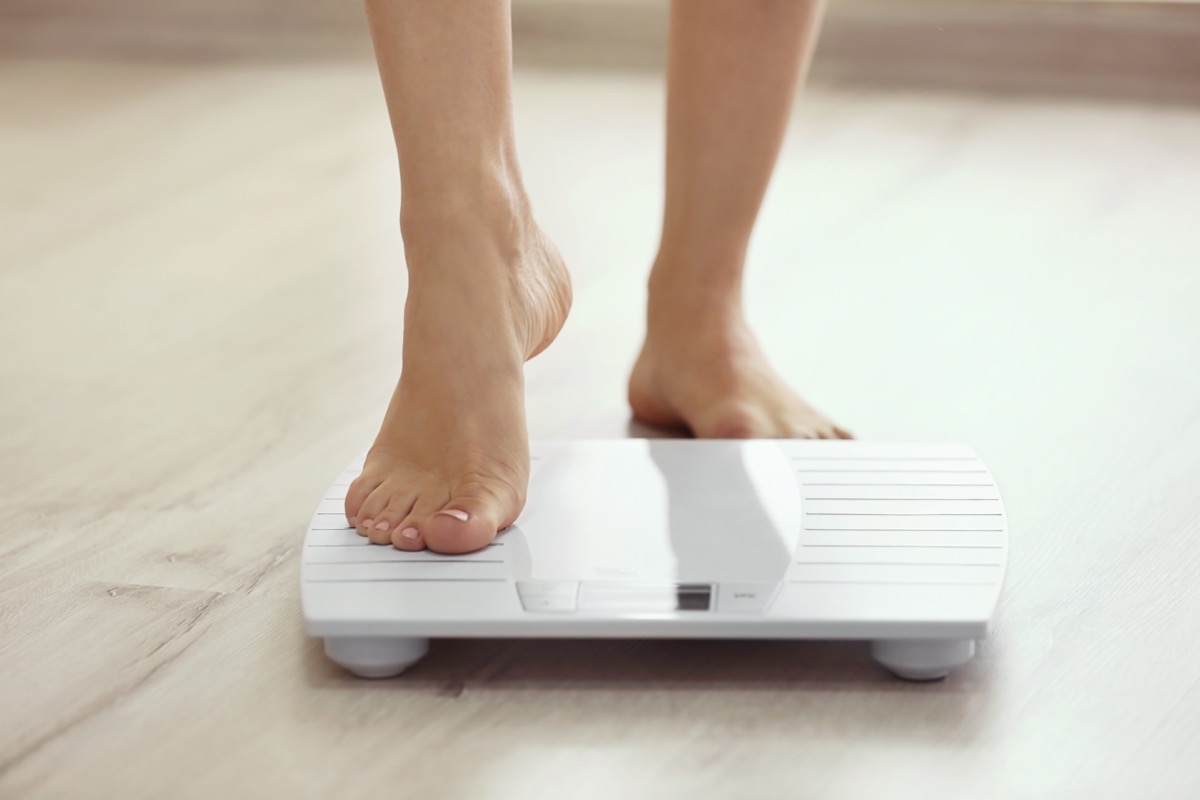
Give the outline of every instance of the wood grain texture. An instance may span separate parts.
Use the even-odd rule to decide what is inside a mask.
[[[1003,487],[1014,539],[1010,574],[995,632],[976,662],[939,685],[909,686],[881,673],[859,644],[441,641],[406,678],[370,684],[339,672],[299,630],[298,547],[309,515],[331,477],[370,440],[397,372],[403,277],[394,162],[380,93],[367,60],[143,62],[46,57],[0,59],[0,519],[0,797],[778,797],[1183,798],[1200,783],[1200,587],[1200,230],[1196,225],[1200,121],[1197,109],[888,92],[814,91],[800,107],[752,249],[747,305],[772,357],[810,398],[864,438],[968,440],[982,453]],[[656,243],[660,202],[662,90],[652,76],[521,71],[517,79],[518,138],[535,207],[574,269],[578,303],[559,342],[528,366],[530,428],[537,437],[639,435],[623,407],[623,381],[640,339],[644,274]]]

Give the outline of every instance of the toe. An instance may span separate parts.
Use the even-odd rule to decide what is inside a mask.
[[[426,549],[427,545],[424,535],[424,521],[446,505],[450,497],[448,489],[443,485],[425,486],[420,494],[416,497],[407,515],[392,528],[390,542],[399,549],[410,551]]]
[[[426,547],[437,552],[449,554],[474,552],[488,545],[494,538],[498,529],[497,525],[487,517],[475,514],[460,508],[454,508],[437,512],[426,520],[421,527],[422,534]]]
[[[788,438],[801,439],[816,439],[823,438],[820,433],[819,430],[807,424],[799,424],[793,428]]]
[[[391,534],[400,530],[403,522],[410,514],[417,496],[414,492],[406,491],[395,491],[391,496],[386,506],[375,518],[375,529],[382,533],[389,534],[384,538],[384,543],[392,541]]]
[[[419,530],[411,520],[405,520],[393,531],[391,541],[394,547],[401,550],[414,551],[425,549],[426,545]]]
[[[375,488],[362,504],[359,510],[356,527],[360,535],[366,536],[374,543],[384,543],[390,541],[390,534],[386,531],[381,531],[376,528],[377,523],[382,517],[393,494],[389,485],[386,481]]]
[[[819,438],[832,440],[842,438],[847,438],[840,435],[838,427],[828,418],[820,414],[813,424],[816,430],[816,433]]]
[[[382,529],[377,526],[377,521],[373,519],[368,519],[364,525],[363,529],[363,533],[372,544],[381,545],[391,543],[391,533],[386,526]]]
[[[352,527],[357,527],[362,506],[371,493],[382,483],[382,479],[371,476],[361,474],[353,480],[348,488],[344,506],[346,515]]]
[[[495,537],[498,531],[510,524],[520,512],[523,501],[516,492],[506,487],[471,486],[456,492],[444,506],[424,519],[418,526],[424,543],[429,549],[446,554],[472,552],[487,546]]]
[[[853,439],[855,438],[853,434],[845,429],[835,425],[833,429],[837,439]]]
[[[794,438],[830,440],[839,438],[836,426],[828,418],[810,409],[804,408],[801,414],[792,417],[790,426],[791,432],[789,437]]]

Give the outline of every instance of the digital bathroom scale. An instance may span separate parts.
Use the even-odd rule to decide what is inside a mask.
[[[370,543],[349,526],[342,507],[348,486],[361,469],[360,459],[335,479],[313,517],[302,549],[301,594],[305,631],[324,640],[328,657],[359,676],[377,678],[395,676],[425,655],[430,637],[814,639],[868,640],[875,659],[900,678],[933,681],[971,660],[997,605],[1006,566],[1007,520],[999,490],[988,469],[968,446],[957,444],[897,444],[834,440],[622,440],[534,442],[527,504],[519,519],[485,549],[464,556],[405,551]]]

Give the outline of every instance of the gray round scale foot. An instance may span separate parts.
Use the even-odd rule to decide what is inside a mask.
[[[325,653],[333,662],[364,678],[389,678],[398,675],[425,655],[428,649],[428,638],[382,637],[327,637],[325,641]]]
[[[949,671],[965,664],[975,655],[975,643],[974,639],[928,639],[924,640],[877,640],[872,643],[871,652],[876,661],[900,678],[913,681],[930,681],[942,679],[948,675]]]

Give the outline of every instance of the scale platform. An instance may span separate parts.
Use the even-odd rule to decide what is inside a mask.
[[[971,660],[997,606],[1005,571],[1008,535],[1002,496],[989,470],[969,447],[961,444],[907,444],[814,440],[626,440],[534,442],[527,506],[517,521],[485,549],[464,556],[405,551],[370,543],[349,526],[342,507],[348,486],[362,466],[355,461],[333,482],[313,517],[302,548],[301,595],[305,632],[324,639],[327,656],[359,676],[375,678],[395,676],[425,655],[430,637],[814,639],[867,640],[875,659],[901,679],[935,680]]]

